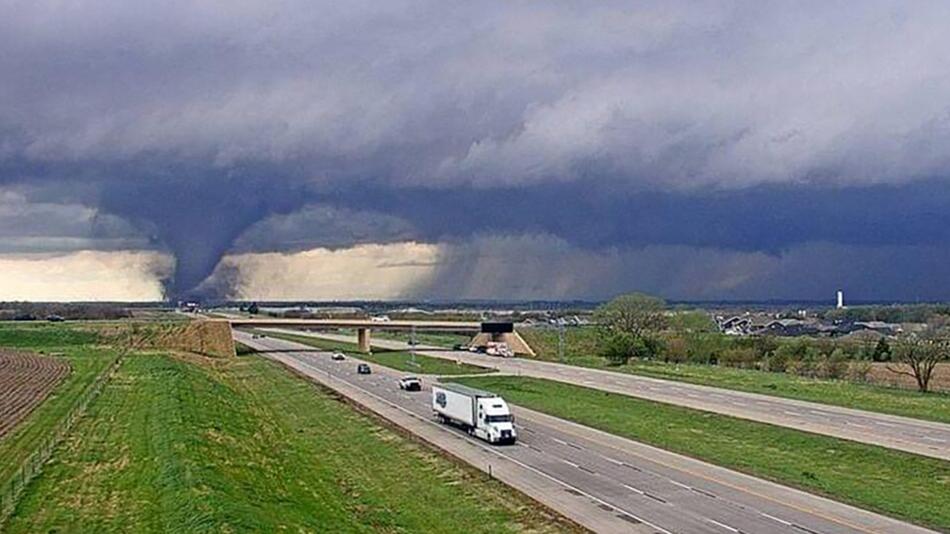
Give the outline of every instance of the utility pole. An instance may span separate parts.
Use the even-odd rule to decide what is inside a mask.
[[[558,318],[558,348],[559,362],[564,363],[565,359],[564,355],[565,343],[565,327],[563,318]]]
[[[415,351],[416,343],[416,327],[414,323],[411,327],[410,338],[410,343],[411,365],[414,367],[418,367],[416,360],[416,355]]]

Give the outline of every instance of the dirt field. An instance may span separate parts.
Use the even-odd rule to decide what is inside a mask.
[[[35,408],[41,403],[59,382],[69,374],[71,367],[65,360],[22,352],[0,351],[0,439],[9,432]]]
[[[888,367],[909,370],[906,365],[893,363],[875,363],[869,376],[871,382],[892,386],[916,389],[917,385],[913,377],[895,373],[889,370]],[[931,382],[931,389],[935,391],[950,391],[950,364],[943,363],[936,366]]]

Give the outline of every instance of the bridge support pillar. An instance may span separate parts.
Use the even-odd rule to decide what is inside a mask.
[[[369,328],[357,328],[358,342],[358,347],[361,352],[367,353],[371,353],[371,337]]]

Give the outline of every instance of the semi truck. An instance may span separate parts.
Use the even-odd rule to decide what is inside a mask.
[[[499,395],[458,384],[447,384],[433,384],[432,389],[432,407],[437,418],[444,424],[453,424],[462,428],[472,435],[493,444],[515,443],[516,433],[513,423],[514,419],[506,402]]]

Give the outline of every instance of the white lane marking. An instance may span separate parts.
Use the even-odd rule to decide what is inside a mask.
[[[720,527],[736,533],[737,533],[741,532],[737,529],[728,525],[721,523],[712,519],[707,518],[706,521],[711,523]]]
[[[796,412],[785,410],[783,410],[783,413],[787,415],[796,416],[794,417],[799,417],[802,415],[798,412]]]
[[[875,421],[876,426],[877,425],[891,427],[895,427],[899,425],[897,425],[892,423],[881,421]]]
[[[677,486],[688,490],[692,490],[692,487],[681,483],[671,479],[668,481]]]
[[[923,436],[922,439],[934,442],[940,443],[944,443],[947,441],[946,440],[938,438],[936,438],[928,436]]]
[[[568,445],[568,443],[567,442],[555,437],[551,437],[550,439],[555,442],[562,445]]]
[[[560,461],[573,467],[578,469],[579,470],[592,474],[596,474],[596,472],[588,468],[582,466],[578,464],[564,459],[560,459]]]
[[[767,518],[787,526],[792,526],[792,523],[763,512],[760,512],[761,515]]]
[[[602,455],[598,455],[602,458],[608,461],[617,465],[621,466],[625,465],[624,462],[615,459],[607,456]]]
[[[645,495],[643,491],[635,487],[626,484],[622,484],[625,488],[641,495]]]

